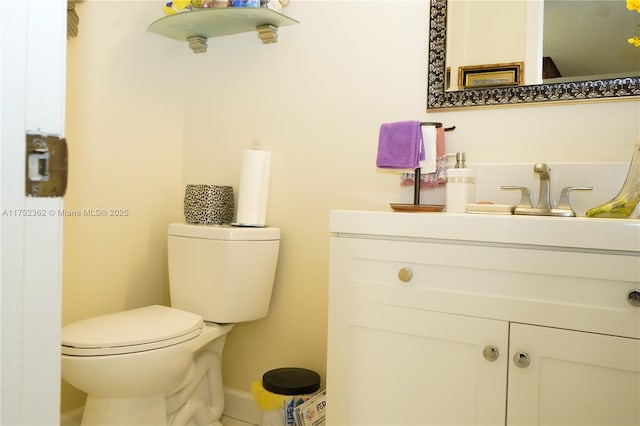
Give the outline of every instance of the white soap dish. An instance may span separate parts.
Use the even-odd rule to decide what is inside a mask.
[[[513,214],[515,207],[514,205],[492,204],[478,204],[475,203],[471,204],[467,204],[467,213],[473,213],[496,214],[502,214],[509,215]]]

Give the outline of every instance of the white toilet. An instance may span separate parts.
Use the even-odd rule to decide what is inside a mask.
[[[168,248],[171,307],[155,305],[82,320],[62,327],[62,378],[88,394],[81,425],[219,425],[224,406],[223,388],[220,369],[222,352],[226,336],[235,323],[264,318],[268,312],[278,256],[280,233],[278,228],[240,228],[228,226],[205,226],[182,224],[170,224],[168,232]]]

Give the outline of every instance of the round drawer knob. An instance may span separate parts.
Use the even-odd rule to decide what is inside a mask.
[[[499,352],[498,348],[492,345],[487,345],[483,350],[483,355],[486,360],[491,362],[496,361],[499,357]]]
[[[514,355],[513,360],[516,366],[520,368],[525,368],[529,366],[530,364],[530,356],[525,352],[516,352]]]
[[[640,307],[640,289],[634,289],[629,292],[627,296],[628,303],[635,307]]]
[[[398,277],[403,283],[407,283],[411,280],[413,275],[411,270],[407,268],[401,268],[398,272]]]

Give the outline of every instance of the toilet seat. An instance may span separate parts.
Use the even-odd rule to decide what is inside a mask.
[[[181,343],[194,338],[200,334],[204,327],[204,323],[201,316],[185,311],[174,308],[158,305],[153,305],[146,307],[104,315],[83,320],[70,324],[62,328],[62,354],[74,356],[93,356],[125,354],[163,348]]]

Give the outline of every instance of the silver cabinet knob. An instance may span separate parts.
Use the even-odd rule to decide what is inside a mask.
[[[632,306],[636,307],[640,307],[640,289],[634,289],[629,292],[627,296],[627,300]]]
[[[496,361],[499,357],[499,352],[498,348],[492,345],[487,345],[483,350],[483,355],[486,360],[491,362]]]
[[[408,282],[412,279],[412,275],[413,275],[411,270],[407,268],[401,268],[398,272],[398,277],[403,283],[407,283]]]
[[[529,366],[530,364],[530,356],[525,352],[516,352],[513,357],[513,360],[516,366],[520,368],[525,368]]]

